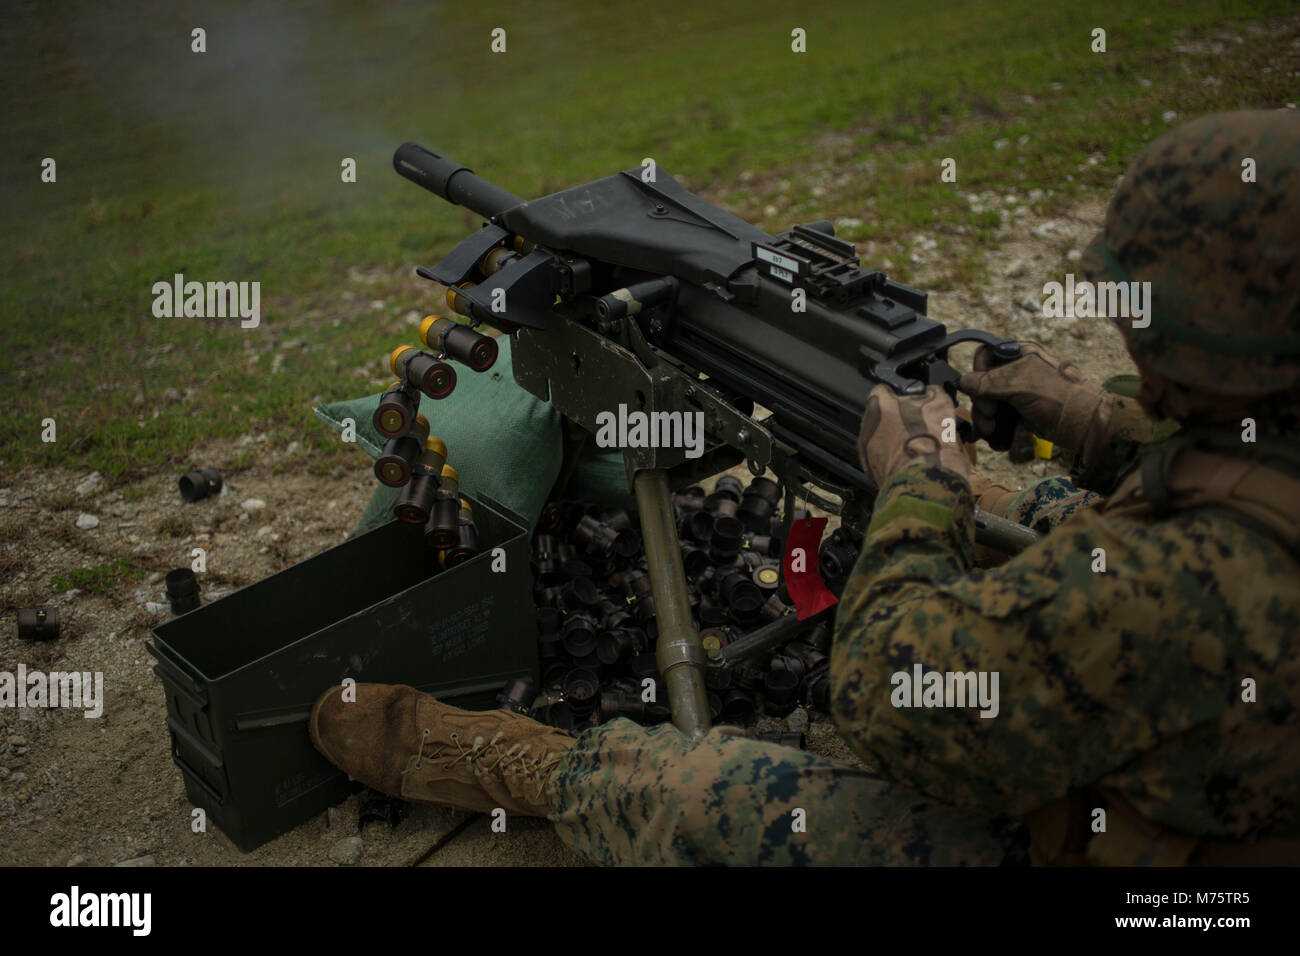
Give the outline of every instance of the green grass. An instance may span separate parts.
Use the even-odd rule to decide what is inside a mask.
[[[133,565],[132,558],[120,557],[89,568],[72,569],[65,574],[52,576],[50,582],[52,589],[57,592],[63,592],[74,589],[100,594],[105,594],[115,589],[118,585],[143,578],[146,571]]]
[[[417,3],[245,4],[194,10],[178,4],[12,4],[0,51],[8,109],[0,179],[9,227],[0,239],[0,307],[4,314],[0,459],[6,468],[43,463],[101,470],[112,483],[160,468],[179,470],[204,437],[267,433],[279,444],[298,440],[315,459],[355,462],[355,454],[311,418],[310,405],[377,390],[387,352],[415,338],[406,314],[442,310],[432,286],[409,277],[478,225],[474,216],[421,192],[391,171],[392,149],[409,138],[443,151],[522,196],[539,195],[639,164],[647,155],[695,189],[773,231],[815,218],[862,220],[842,233],[873,248],[907,282],[909,238],[921,232],[942,242],[949,261],[936,289],[982,280],[982,247],[997,233],[1000,215],[970,210],[968,193],[1051,191],[1030,206],[1040,213],[1064,209],[1081,194],[1104,194],[1136,150],[1168,126],[1160,115],[1280,105],[1294,97],[1296,23],[1286,2],[1166,2],[1141,5],[1108,0],[1081,8],[1023,0],[984,4],[948,2],[822,4],[806,15],[771,0],[723,4],[660,2],[631,12],[623,4],[560,0],[531,8]],[[196,280],[261,281],[262,326],[243,331],[236,320],[154,319],[152,284],[178,272]],[[1203,55],[1176,51],[1184,41],[1225,43],[1226,53]],[[208,53],[189,52],[189,31],[198,24],[208,29]],[[358,183],[342,184],[338,166],[345,155],[358,160]],[[49,415],[58,421],[58,442],[40,442],[40,422]],[[507,54],[489,52],[489,30],[507,29]],[[939,182],[942,158],[957,159],[958,184]],[[793,26],[807,30],[808,54],[789,52]],[[1088,49],[1095,25],[1108,29],[1106,55]],[[39,182],[40,161],[58,161],[58,183]]]

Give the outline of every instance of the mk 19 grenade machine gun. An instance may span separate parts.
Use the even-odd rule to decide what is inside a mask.
[[[661,422],[664,414],[702,414],[706,438],[702,455],[655,441],[623,449],[630,484],[635,493],[658,623],[656,654],[676,726],[689,735],[709,729],[704,649],[693,625],[670,491],[745,462],[756,477],[771,469],[784,489],[787,535],[797,495],[862,530],[869,521],[876,490],[858,465],[857,439],[867,394],[881,382],[906,396],[938,383],[954,393],[958,375],[946,360],[950,346],[970,340],[988,345],[996,362],[1018,357],[1018,344],[975,329],[954,332],[926,316],[927,295],[860,266],[851,243],[835,238],[830,222],[813,222],[774,237],[691,193],[664,171],[630,170],[528,202],[481,178],[464,166],[411,142],[393,155],[397,172],[438,196],[483,216],[486,222],[436,266],[417,273],[448,287],[447,302],[468,323],[426,318],[420,336],[431,352],[399,349],[391,358],[397,381],[377,411],[400,459],[386,470],[394,482],[412,470],[407,521],[425,521],[444,547],[462,539],[454,498],[440,518],[438,475],[447,453],[425,424],[412,430],[420,392],[436,400],[449,394],[456,380],[449,356],[481,371],[496,359],[496,342],[472,328],[483,323],[511,336],[515,382],[566,416],[566,457],[573,435],[598,432],[602,417],[624,408]],[[977,510],[977,541],[1005,553],[1017,553],[1037,537],[1030,529]],[[1016,421],[1014,413],[999,415],[990,443],[1006,448]]]

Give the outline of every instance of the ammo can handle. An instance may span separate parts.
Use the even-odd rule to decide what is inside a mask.
[[[153,668],[154,673],[161,679],[172,682],[180,691],[186,695],[194,706],[205,709],[209,703],[206,686],[193,678],[179,661],[172,657],[164,646],[149,642],[145,648],[158,662]]]
[[[180,768],[182,772],[197,784],[220,805],[224,805],[224,795],[217,791],[196,771],[182,758],[173,749],[172,758],[176,766]]]

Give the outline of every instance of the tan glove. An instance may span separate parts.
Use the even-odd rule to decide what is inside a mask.
[[[1110,398],[1099,384],[1084,379],[1076,365],[1059,362],[1037,342],[1022,342],[1022,357],[994,368],[987,347],[982,347],[974,354],[974,371],[961,376],[958,388],[972,396],[972,416],[978,431],[986,432],[991,425],[995,401],[1003,401],[1014,407],[1034,433],[1082,455],[1084,460],[1105,445],[1109,434]]]
[[[1007,513],[1011,505],[1020,494],[1020,490],[1004,484],[994,482],[977,472],[973,472],[968,476],[976,506],[999,517],[1007,517]]]
[[[922,396],[899,396],[887,385],[879,384],[872,390],[867,399],[858,445],[862,465],[868,476],[878,486],[903,467],[915,460],[941,466],[964,476],[969,475],[969,463],[956,432],[956,410],[951,400],[941,386],[930,385]],[[951,436],[952,441],[944,441],[944,436]]]

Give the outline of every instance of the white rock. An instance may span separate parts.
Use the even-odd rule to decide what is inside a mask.
[[[65,601],[70,602],[76,599],[82,591],[74,588],[67,591],[64,595]]]
[[[801,707],[796,707],[787,718],[787,729],[793,733],[806,733],[810,722],[808,711]]]
[[[84,530],[90,530],[96,528],[100,525],[100,521],[96,516],[86,513],[81,513],[75,523],[77,528]]]
[[[340,840],[331,847],[328,854],[330,859],[340,865],[351,866],[359,862],[364,844],[360,837],[352,836]]]
[[[102,476],[100,472],[95,471],[80,481],[75,487],[75,492],[79,495],[85,495],[90,493],[96,489],[102,481]]]
[[[1030,231],[1032,235],[1038,238],[1051,239],[1065,237],[1070,234],[1070,228],[1067,224],[1057,220],[1048,220],[1033,228]]]
[[[168,612],[170,610],[169,605],[151,601],[145,603],[145,609],[148,613],[157,615]]]
[[[256,533],[256,537],[262,537],[268,534],[271,534],[273,529],[271,525],[262,525]]]
[[[1162,120],[1166,123],[1172,123],[1178,116],[1177,112],[1170,110],[1171,111],[1166,111],[1161,114]]]
[[[241,507],[250,514],[264,509],[267,506],[264,500],[253,498],[249,498],[242,502]]]

